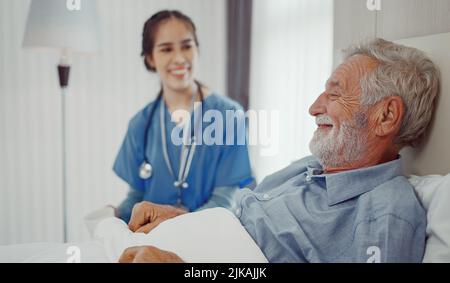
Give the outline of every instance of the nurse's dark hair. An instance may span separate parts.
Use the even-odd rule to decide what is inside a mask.
[[[145,57],[147,55],[151,55],[154,47],[156,34],[161,23],[170,19],[176,19],[181,21],[185,23],[187,27],[191,30],[195,43],[198,48],[199,44],[197,36],[195,24],[193,22],[189,17],[179,11],[175,10],[163,10],[158,12],[153,15],[145,22],[142,35],[142,50],[141,54],[144,58],[144,63],[147,69],[152,72],[156,72],[155,68],[149,65]]]

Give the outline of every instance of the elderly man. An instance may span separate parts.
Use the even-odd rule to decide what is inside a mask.
[[[424,253],[425,242],[426,214],[407,179],[402,175],[400,149],[419,141],[429,125],[434,109],[434,104],[439,92],[439,72],[435,65],[419,50],[402,46],[380,39],[376,39],[366,44],[347,49],[345,60],[333,73],[326,84],[325,90],[310,107],[310,114],[314,116],[318,127],[310,144],[310,149],[313,154],[268,177],[253,191],[245,189],[238,192],[236,215],[270,262],[420,262]],[[141,203],[134,208],[129,226],[132,231],[149,231],[161,222],[184,212],[169,206],[161,206],[148,203]],[[151,247],[136,247],[128,249],[123,253],[121,261],[170,262],[181,260],[176,254]]]

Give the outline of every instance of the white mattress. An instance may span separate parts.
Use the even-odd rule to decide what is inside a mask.
[[[222,208],[215,208],[193,213],[185,214],[162,223],[148,234],[138,233],[132,233],[124,222],[116,218],[108,218],[100,222],[96,227],[94,240],[83,243],[58,244],[52,243],[42,243],[6,246],[0,246],[0,262],[64,262],[73,261],[74,250],[68,250],[70,246],[79,249],[80,262],[117,262],[124,249],[131,246],[152,245],[164,250],[175,252],[186,262],[238,262],[242,263],[249,262],[267,262],[267,259],[239,221],[230,211]]]

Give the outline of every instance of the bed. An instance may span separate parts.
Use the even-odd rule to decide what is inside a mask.
[[[50,262],[54,263],[75,262],[91,263],[100,262],[118,262],[119,257],[127,247],[147,245],[152,245],[164,250],[168,250],[177,253],[185,262],[194,263],[218,263],[222,262],[237,263],[267,263],[267,259],[239,221],[229,210],[222,208],[213,208],[182,215],[164,222],[159,225],[148,234],[131,232],[126,223],[114,217],[101,218],[95,228],[92,240],[84,243],[73,243],[63,244],[47,243],[16,245],[0,247],[0,262]],[[204,229],[205,225],[209,229]]]

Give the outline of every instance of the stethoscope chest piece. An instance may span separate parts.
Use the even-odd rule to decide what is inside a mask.
[[[141,165],[139,169],[139,174],[140,178],[145,179],[149,179],[152,175],[153,169],[151,165],[151,164],[146,161],[144,161]]]

